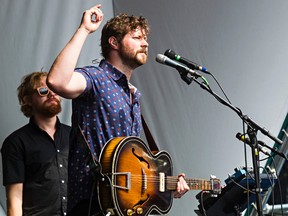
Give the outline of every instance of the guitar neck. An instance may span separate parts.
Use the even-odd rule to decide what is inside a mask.
[[[207,180],[191,178],[185,178],[185,180],[191,191],[192,190],[211,190],[215,189],[213,187],[214,185],[213,180]],[[177,189],[178,176],[169,176],[171,177],[167,177],[166,182],[167,180],[166,189],[169,190],[173,190],[173,191]]]

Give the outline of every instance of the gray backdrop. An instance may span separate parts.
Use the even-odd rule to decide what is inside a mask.
[[[288,77],[288,43],[287,14],[288,2],[283,0],[275,1],[230,1],[224,0],[212,1],[180,0],[176,2],[169,0],[156,0],[137,1],[129,0],[107,1],[48,0],[27,0],[23,1],[11,0],[1,0],[0,16],[1,36],[0,47],[1,57],[0,61],[1,69],[1,110],[2,128],[0,132],[0,144],[13,131],[29,121],[20,113],[16,94],[16,90],[22,76],[33,71],[42,70],[47,71],[58,53],[68,41],[78,26],[83,11],[100,2],[105,15],[105,21],[115,13],[126,12],[130,14],[143,15],[148,18],[152,31],[149,40],[149,59],[147,64],[135,71],[132,81],[142,92],[142,102],[143,114],[160,148],[170,153],[174,163],[174,173],[185,172],[187,177],[209,179],[210,174],[214,174],[223,181],[232,173],[234,168],[245,165],[244,145],[235,138],[235,134],[242,131],[242,122],[235,112],[219,103],[214,97],[194,83],[187,85],[180,77],[176,70],[156,62],[155,58],[158,53],[162,54],[169,48],[186,57],[208,68],[218,80],[233,104],[238,107],[260,125],[266,128],[273,134],[277,136],[288,109],[287,81]],[[179,200],[174,200],[172,209],[169,215],[193,215],[198,203],[195,196],[199,191],[191,191]],[[91,64],[92,60],[100,58],[99,40],[100,30],[90,36],[83,49],[78,65]],[[61,120],[70,125],[70,101],[65,101]],[[211,76],[203,74],[217,94],[224,97]],[[273,147],[274,142],[259,132],[257,137]],[[1,186],[1,205],[5,206],[5,190]],[[247,153],[248,166],[252,166],[249,147]]]

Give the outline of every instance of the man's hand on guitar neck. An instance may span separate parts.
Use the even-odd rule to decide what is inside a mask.
[[[185,174],[183,173],[179,174],[178,177],[177,188],[175,192],[174,190],[174,198],[180,198],[190,189],[186,182],[184,178],[185,176]]]

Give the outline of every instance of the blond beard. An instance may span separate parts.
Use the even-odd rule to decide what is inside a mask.
[[[50,106],[45,106],[45,103],[44,105],[41,112],[42,112],[43,115],[48,117],[52,117],[60,113],[62,110],[61,104],[59,100],[55,99],[57,102],[56,104],[48,105]]]
[[[137,50],[136,53],[128,49],[124,46],[122,44],[120,45],[119,54],[123,62],[128,65],[132,68],[136,68],[146,63],[148,57],[148,53],[146,47],[145,49]],[[138,57],[138,55],[146,55],[143,57]]]

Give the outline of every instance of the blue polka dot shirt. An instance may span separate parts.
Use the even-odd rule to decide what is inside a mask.
[[[102,148],[110,138],[122,136],[140,136],[140,132],[142,127],[141,120],[140,105],[139,100],[141,93],[133,86],[129,83],[125,75],[103,59],[98,67],[92,66],[88,66],[74,70],[84,75],[87,82],[87,86],[84,92],[77,98],[72,100],[72,129],[71,138],[72,142],[70,146],[69,160],[68,207],[68,212],[83,199],[89,199],[92,189],[93,179],[89,170],[88,158],[92,155],[94,160],[98,160]],[[81,132],[84,136],[88,146],[81,144],[79,137],[78,128],[81,128]]]

